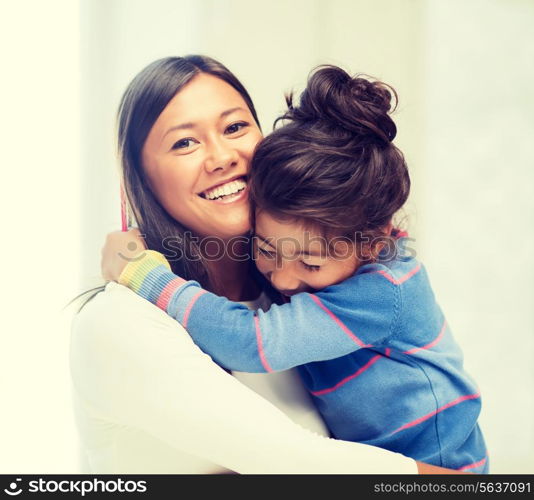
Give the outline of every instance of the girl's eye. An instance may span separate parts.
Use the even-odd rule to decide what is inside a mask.
[[[190,138],[186,138],[180,140],[175,143],[172,147],[173,150],[180,149],[186,149],[190,147],[195,143],[197,143],[196,139]]]
[[[257,248],[260,254],[267,258],[272,259],[273,259],[276,257],[275,253],[271,252],[268,250],[264,248],[258,246]]]
[[[238,132],[248,125],[248,123],[244,122],[237,122],[235,123],[230,125],[226,128],[225,133],[230,134],[234,134]]]
[[[315,272],[320,270],[321,266],[317,265],[310,265],[305,263],[301,261],[302,264],[306,270],[311,272]]]

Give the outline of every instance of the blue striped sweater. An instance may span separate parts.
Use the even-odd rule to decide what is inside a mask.
[[[433,465],[479,473],[488,473],[489,462],[483,437],[477,421],[481,407],[480,394],[476,385],[463,368],[463,356],[436,301],[424,267],[413,257],[362,265],[350,279],[314,293],[301,293],[292,297],[290,303],[272,306],[267,312],[250,310],[245,306],[203,290],[196,281],[185,281],[172,273],[164,256],[149,250],[144,257],[127,265],[119,281],[161,308],[187,328],[195,343],[226,369],[248,372],[269,372],[297,367],[305,385],[334,438],[379,446]]]

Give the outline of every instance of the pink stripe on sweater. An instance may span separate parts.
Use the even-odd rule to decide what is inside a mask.
[[[427,420],[433,416],[451,407],[461,403],[468,400],[476,399],[480,397],[480,393],[462,396],[443,406],[434,411],[433,411],[426,415],[404,425],[395,430],[392,434],[394,434],[406,429],[417,425]]]
[[[484,457],[483,459],[477,462],[467,465],[463,466],[457,470],[462,471],[479,467],[485,464],[487,460],[487,457]]]
[[[429,349],[436,345],[438,343],[439,343],[443,336],[446,329],[447,324],[446,321],[445,321],[440,332],[436,338],[433,341],[426,345],[421,347],[414,348],[410,350],[402,352],[405,354],[413,354],[421,350],[424,350]]]
[[[267,372],[273,372],[273,371],[267,360],[264,352],[261,331],[258,316],[254,316],[255,329],[259,356],[263,366]]]
[[[170,299],[176,290],[187,281],[179,277],[176,277],[171,281],[167,284],[160,294],[156,302],[157,307],[158,307],[165,311],[168,305]]]
[[[316,295],[310,294],[310,296],[315,303],[328,314],[331,319],[353,340],[356,344],[363,348],[368,347],[373,347],[372,345],[368,345],[363,342],[355,335],[342,323],[340,319],[336,317],[334,313],[327,308],[320,300]]]
[[[333,387],[317,391],[311,391],[311,394],[315,396],[320,396],[334,391],[349,381],[359,376],[369,368],[381,358],[384,356],[378,354],[372,358],[363,366],[357,371],[353,374],[348,376],[333,386]]]
[[[184,313],[182,324],[186,329],[190,313],[194,305],[200,296],[208,292],[205,290],[200,290],[198,293],[193,296],[188,305]]]
[[[421,264],[418,264],[416,267],[406,274],[397,280],[386,271],[384,270],[377,271],[375,272],[382,275],[386,278],[392,283],[396,285],[399,285],[410,279],[413,276],[420,271],[421,267]]]

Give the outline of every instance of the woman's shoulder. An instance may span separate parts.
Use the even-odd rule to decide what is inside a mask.
[[[93,353],[95,357],[102,359],[111,352],[123,356],[128,353],[132,355],[154,349],[170,338],[179,339],[180,343],[190,345],[192,341],[186,331],[182,326],[163,311],[122,285],[112,282],[107,285],[105,289],[89,301],[73,319],[71,326],[71,355],[77,354],[86,359]]]
[[[161,310],[126,287],[115,282],[111,282],[106,285],[104,290],[98,293],[84,305],[80,311],[75,316],[73,320],[73,329],[75,330],[79,328],[92,325],[113,324],[118,325],[125,322],[129,323],[152,323],[155,321],[163,322],[174,325],[176,322]]]
[[[107,283],[102,289],[92,297],[80,311],[83,312],[94,307],[95,303],[99,307],[117,306],[123,303],[131,305],[132,301],[137,301],[138,298],[140,303],[145,301],[129,288],[112,281]]]
[[[123,286],[112,283],[90,301],[74,318],[71,326],[70,349],[70,361],[71,375],[77,390],[100,407],[107,405],[124,391],[125,386],[131,383],[140,390],[151,380],[146,374],[154,375],[165,367],[180,367],[182,376],[192,371],[197,375],[197,367],[204,363],[207,356],[195,345],[185,329],[161,310]],[[172,378],[172,370],[168,369],[166,377]]]

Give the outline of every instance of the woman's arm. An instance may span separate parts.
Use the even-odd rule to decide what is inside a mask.
[[[286,415],[221,369],[193,343],[186,331],[164,313],[122,286],[114,285],[93,299],[76,317],[73,325],[71,351],[71,370],[76,391],[108,420],[147,432],[168,445],[241,473],[417,473],[416,462],[397,453],[361,444],[335,440],[317,435],[292,422]]]

